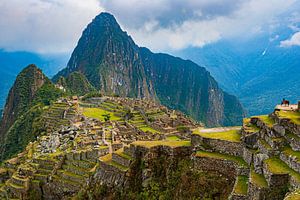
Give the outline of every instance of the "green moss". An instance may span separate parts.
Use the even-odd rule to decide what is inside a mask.
[[[234,193],[238,194],[247,195],[248,185],[248,177],[246,176],[241,176],[241,175],[237,177],[237,182],[234,189]]]
[[[133,145],[142,146],[149,148],[156,146],[160,146],[160,145],[172,147],[175,148],[173,147],[187,146],[191,146],[191,145],[190,141],[171,141],[161,140],[159,141],[137,141],[132,143]]]
[[[235,162],[241,166],[243,166],[247,167],[249,165],[240,157],[234,156],[226,154],[223,154],[215,152],[198,151],[197,151],[195,155],[195,156],[202,157],[206,157],[210,158],[219,159],[230,160]]]
[[[215,139],[224,140],[234,142],[241,142],[240,137],[241,139],[241,133],[240,135],[239,130],[231,130],[220,132],[201,132],[201,130],[197,129],[193,132],[193,134],[197,134],[201,136],[202,137],[206,138]]]

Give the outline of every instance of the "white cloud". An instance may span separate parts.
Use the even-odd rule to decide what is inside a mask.
[[[224,38],[250,37],[272,28],[274,24],[274,18],[287,10],[296,0],[275,0],[270,3],[269,1],[253,0],[249,0],[238,3],[239,5],[227,12],[214,13],[214,18],[206,9],[206,16],[201,15],[201,18],[192,17],[184,19],[181,23],[171,23],[166,26],[156,23],[155,26],[147,26],[149,21],[146,20],[143,25],[136,27],[128,26],[127,19],[124,21],[122,14],[116,13],[119,20],[125,24],[125,28],[133,37],[139,45],[146,46],[155,51],[162,51],[177,50],[189,47],[201,47],[207,44],[212,43]],[[157,21],[159,14],[156,13],[151,19],[153,21]],[[168,2],[171,4],[173,1],[163,1],[164,3]],[[223,7],[227,7],[227,3],[223,3]],[[136,18],[139,18],[139,13],[136,13]],[[209,1],[216,3],[221,3],[218,1]]]
[[[43,53],[50,53],[69,52],[73,50],[83,30],[90,21],[98,14],[104,10],[113,14],[124,29],[131,35],[138,45],[148,47],[155,51],[169,51],[182,49],[188,47],[200,47],[227,38],[247,37],[264,32],[269,27],[275,26],[276,22],[275,18],[291,7],[296,0],[274,0],[270,1],[252,0],[188,0],[184,1],[180,0],[64,0],[0,0],[0,47],[10,51],[21,50]]]
[[[70,52],[74,47],[84,28],[102,9],[98,1],[96,0],[25,0],[8,0],[10,1],[0,0],[0,11],[1,15],[0,22],[0,48],[10,51],[22,50],[23,51],[30,51],[40,53],[61,53]]]
[[[291,38],[280,42],[280,47],[287,47],[296,46],[300,46],[300,32],[295,32],[297,33],[293,34]]]

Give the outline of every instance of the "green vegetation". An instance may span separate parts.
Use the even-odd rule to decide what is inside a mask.
[[[267,188],[268,186],[267,182],[264,176],[260,174],[258,174],[254,171],[254,167],[252,165],[251,168],[251,172],[250,176],[251,182],[260,187],[261,188]]]
[[[123,149],[120,149],[114,152],[115,153],[124,158],[128,160],[131,160],[132,158],[132,157],[124,153]]]
[[[112,112],[107,111],[100,108],[83,108],[83,115],[85,115],[87,117],[93,118],[97,119],[101,121],[105,121],[107,115],[110,115],[110,120],[113,121],[119,121],[122,119],[119,117],[114,115],[114,113]]]
[[[178,136],[174,135],[172,136],[168,136],[167,135],[166,140],[172,141],[176,141],[181,140]]]
[[[285,147],[283,151],[283,153],[287,155],[288,156],[295,156],[300,163],[300,152],[299,151],[295,151],[290,147]]]
[[[243,121],[243,126],[245,130],[246,131],[250,133],[251,133],[257,132],[261,129],[255,125],[250,123],[250,118],[244,118]]]
[[[180,125],[181,126],[177,126],[176,129],[178,131],[184,133],[189,131],[190,129],[188,127]]]
[[[248,185],[248,177],[246,176],[241,176],[241,175],[237,177],[237,182],[234,189],[234,193],[238,194],[247,195]]]
[[[148,132],[146,131],[156,134],[160,133],[160,132],[148,126],[143,126],[138,128],[144,132]]]
[[[278,158],[277,157],[273,157],[264,161],[270,171],[275,174],[288,174],[296,178],[297,181],[300,182],[300,174],[292,169],[285,163]]]
[[[260,115],[262,116],[257,116],[258,118],[264,122],[267,126],[272,127],[274,125],[275,121],[267,115]]]
[[[283,118],[287,118],[289,119],[294,123],[298,125],[300,125],[300,112],[293,111],[289,111],[279,110],[281,111],[277,111],[276,113],[278,117]]]
[[[300,189],[297,190],[288,195],[284,200],[299,200],[300,198]]]
[[[102,97],[102,93],[97,91],[92,91],[94,92],[90,92],[86,94],[82,97],[83,102],[84,101],[90,98],[97,97]]]
[[[240,137],[241,137],[241,133],[240,135],[239,130],[232,130],[220,132],[201,132],[201,130],[197,129],[193,132],[193,134],[197,134],[201,136],[202,137],[206,138],[217,139],[229,141],[234,142],[241,142]]]
[[[189,146],[191,145],[190,141],[171,141],[161,140],[159,141],[137,141],[132,143],[133,145],[142,146],[149,148],[156,146],[162,145],[164,146],[168,146],[173,148],[176,147],[185,146]]]
[[[272,148],[265,140],[261,139],[259,139],[259,141],[263,146],[264,148],[268,150],[272,150]]]
[[[96,89],[91,85],[87,79],[82,73],[78,72],[72,72],[66,79],[66,85],[64,86],[69,93],[73,95],[81,95],[79,96],[92,92],[96,92]]]
[[[226,154],[223,154],[215,152],[198,151],[196,152],[196,156],[201,157],[205,157],[217,159],[221,159],[233,161],[240,165],[241,166],[246,166],[247,168],[248,164],[242,159],[244,158],[239,157]]]

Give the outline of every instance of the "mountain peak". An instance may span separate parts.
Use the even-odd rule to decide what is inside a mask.
[[[105,12],[100,13],[98,16],[96,16],[90,25],[100,26],[107,27],[111,27],[121,29],[117,21],[113,15],[109,13]]]

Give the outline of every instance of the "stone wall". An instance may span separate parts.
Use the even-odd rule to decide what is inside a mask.
[[[230,155],[243,157],[243,149],[244,148],[243,143],[239,142],[234,142],[216,139],[200,137],[202,136],[195,134],[193,134],[191,138],[192,146],[199,148],[199,146],[203,145],[203,144],[208,146],[212,149],[211,150],[221,153],[229,154]]]
[[[294,156],[289,156],[283,153],[280,154],[280,159],[286,163],[289,167],[296,171],[300,173],[300,161]]]

